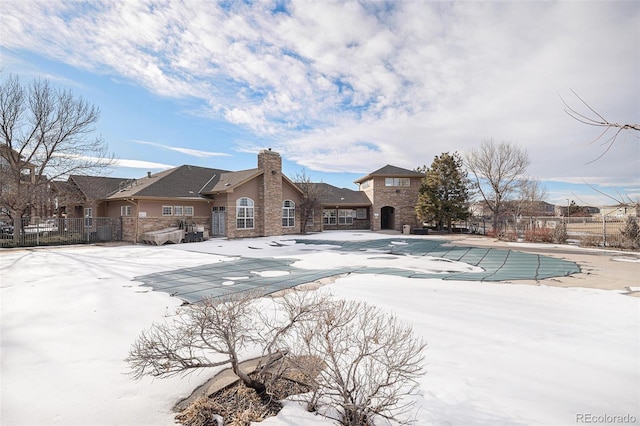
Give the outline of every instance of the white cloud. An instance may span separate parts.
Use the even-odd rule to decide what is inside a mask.
[[[599,144],[585,145],[598,133],[564,114],[558,94],[571,100],[570,87],[612,121],[638,122],[640,91],[640,39],[636,25],[640,17],[640,4],[632,2],[462,2],[411,2],[383,3],[287,2],[287,13],[271,13],[272,2],[217,4],[206,2],[168,2],[136,1],[93,4],[24,1],[3,3],[2,44],[8,48],[33,50],[78,67],[122,77],[161,96],[202,99],[209,115],[252,130],[259,139],[275,140],[283,155],[311,169],[352,172],[369,171],[388,163],[410,168],[426,163],[443,151],[465,151],[487,138],[512,141],[527,148],[534,162],[530,172],[543,180],[600,179],[603,175],[615,186],[636,180],[640,162],[639,140],[620,141],[598,162],[586,164],[603,153]]]
[[[173,151],[192,156],[202,158],[216,157],[223,156],[230,156],[229,154],[225,153],[218,152],[204,151],[186,148],[165,145],[153,142],[148,141],[136,140],[131,140],[131,142],[144,145],[156,147],[168,150]]]
[[[116,159],[113,164],[113,167],[125,168],[140,169],[162,170],[169,169],[175,167],[174,165],[171,165],[153,162],[140,160],[124,159]]]

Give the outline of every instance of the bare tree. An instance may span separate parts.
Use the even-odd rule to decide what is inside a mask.
[[[324,194],[323,186],[319,184],[311,182],[311,178],[304,169],[292,176],[293,183],[294,182],[302,192],[302,200],[299,205],[300,215],[300,231],[302,234],[306,234],[307,223],[312,216],[313,218],[314,211],[321,207],[321,201]]]
[[[408,422],[400,416],[408,413],[414,405],[405,399],[418,389],[417,379],[425,374],[423,366],[425,343],[413,333],[412,328],[378,308],[363,302],[338,300],[328,303],[313,323],[306,323],[305,331],[300,336],[301,342],[297,347],[308,355],[320,357],[325,368],[317,375],[308,378],[313,385],[313,391],[307,394],[309,409],[325,415],[337,410],[341,426],[366,426],[374,424],[375,419],[385,419],[400,422]]]
[[[560,96],[563,103],[565,112],[574,119],[582,123],[603,129],[590,143],[594,143],[603,139],[605,140],[602,143],[605,147],[604,151],[595,159],[586,164],[594,162],[603,157],[612,147],[621,133],[640,132],[640,124],[626,123],[620,123],[612,122],[605,118],[593,108],[573,90],[570,90],[573,94],[582,104],[588,110],[583,113],[572,107]]]
[[[107,144],[100,138],[92,138],[99,115],[99,110],[81,98],[75,98],[70,91],[54,89],[47,80],[38,79],[33,81],[28,85],[23,85],[17,76],[9,76],[0,86],[0,150],[2,191],[0,197],[0,206],[14,220],[24,217],[38,200],[34,199],[40,194],[47,193],[50,181],[72,174],[79,174],[110,166],[114,159],[107,155]]]
[[[517,189],[522,177],[530,163],[527,151],[507,142],[496,143],[491,139],[482,141],[479,147],[468,152],[465,158],[465,162],[467,167],[473,175],[475,187],[493,214],[493,230],[497,233],[499,217],[504,203]]]
[[[220,298],[208,298],[199,303],[183,307],[172,321],[156,324],[139,336],[133,345],[126,360],[130,366],[134,379],[144,376],[165,377],[186,374],[200,368],[230,365],[232,370],[245,385],[255,391],[261,399],[268,401],[266,377],[263,373],[287,351],[286,338],[300,322],[308,320],[315,315],[322,303],[322,298],[302,295],[297,292],[291,292],[276,301],[281,313],[280,318],[270,318],[259,310],[256,304],[255,293],[242,293]],[[240,368],[242,352],[252,345],[261,348],[263,355],[255,376],[250,376]]]

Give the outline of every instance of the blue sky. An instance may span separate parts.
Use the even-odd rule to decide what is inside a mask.
[[[607,148],[594,140],[600,131],[571,119],[564,111],[560,96],[582,112],[589,113],[570,90],[574,90],[609,121],[632,123],[640,122],[640,2],[393,2],[265,1],[261,2],[153,1],[76,2],[0,0],[0,41],[1,79],[13,72],[26,81],[40,76],[85,98],[102,110],[98,129],[119,161],[112,176],[136,177],[184,163],[231,170],[256,167],[256,153],[267,146],[282,153],[284,171],[290,176],[304,169],[315,180],[355,189],[354,179],[388,164],[411,169],[430,162],[442,152],[467,152],[485,139],[512,142],[528,150],[532,163],[527,172],[546,186],[549,202],[565,205],[568,198],[580,204],[601,205],[614,202],[583,183],[616,197],[640,198],[640,140],[637,134],[623,134],[606,154],[593,163]]]

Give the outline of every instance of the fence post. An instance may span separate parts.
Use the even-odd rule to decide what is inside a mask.
[[[604,215],[602,215],[603,221],[603,247],[606,247],[607,242],[606,241],[606,216]]]

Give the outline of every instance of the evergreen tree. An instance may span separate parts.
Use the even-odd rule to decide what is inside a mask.
[[[453,220],[464,220],[468,218],[469,214],[468,206],[470,181],[467,176],[467,172],[463,168],[463,160],[457,152],[452,154],[444,153],[435,157],[433,162],[429,168],[424,167],[419,169],[425,173],[419,193],[418,201],[416,207],[416,213],[419,219],[424,222],[435,222],[438,229],[442,230],[446,223],[450,233]]]

